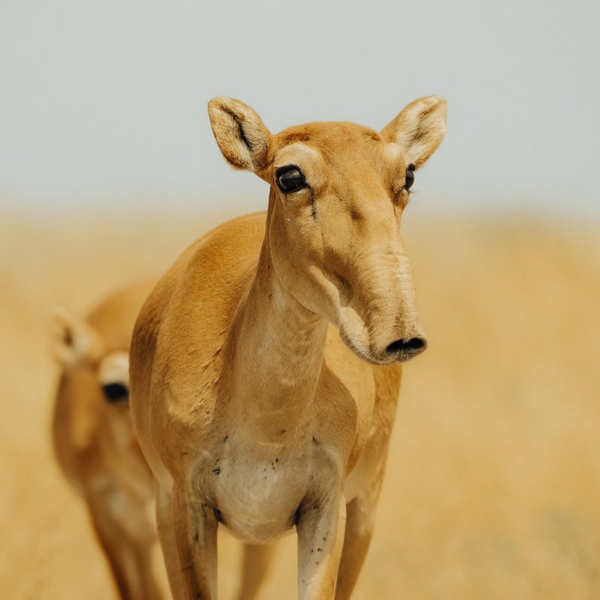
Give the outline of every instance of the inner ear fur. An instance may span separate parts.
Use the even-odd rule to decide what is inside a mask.
[[[209,102],[208,109],[212,130],[218,145],[223,155],[234,168],[254,171],[258,171],[266,165],[269,143],[271,135],[256,111],[241,101],[236,99],[225,97],[216,97]]]
[[[439,146],[445,136],[447,107],[445,100],[438,96],[429,96],[415,100],[403,109],[381,132],[382,137],[387,141],[399,144],[403,149],[407,158],[407,164],[414,164],[417,169],[422,166]]]
[[[51,333],[52,353],[57,361],[63,368],[70,369],[85,363],[90,363],[96,361],[102,353],[102,344],[99,334],[85,320],[63,308],[55,308],[51,315]]]

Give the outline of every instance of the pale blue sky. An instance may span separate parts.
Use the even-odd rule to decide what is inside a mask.
[[[449,132],[443,146],[417,178],[417,200],[435,211],[547,211],[578,215],[600,215],[598,168],[600,125],[600,35],[600,3],[532,0],[381,2],[270,1],[106,0],[2,0],[0,7],[0,196],[2,202],[33,211],[43,208],[61,212],[83,207],[212,206],[229,199],[253,210],[265,205],[266,185],[250,174],[233,172],[222,159],[211,135],[205,105],[215,94],[239,97],[256,108],[272,131],[310,120],[353,120],[380,129],[408,102],[421,95],[440,94],[449,100]]]

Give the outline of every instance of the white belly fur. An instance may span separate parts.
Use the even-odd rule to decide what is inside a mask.
[[[315,457],[312,438],[296,440],[290,444],[264,444],[248,439],[235,431],[204,452],[194,471],[194,476],[199,493],[219,511],[221,522],[233,535],[248,543],[266,543],[284,535],[293,528],[299,506],[309,493],[314,481],[311,475],[318,466],[319,459]]]
[[[214,493],[223,524],[237,537],[245,541],[258,543],[271,541],[282,536],[293,527],[297,510],[307,492],[311,460],[300,460],[275,456],[270,460],[258,461],[239,457],[223,457],[215,469]]]

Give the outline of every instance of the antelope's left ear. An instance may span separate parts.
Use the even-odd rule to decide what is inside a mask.
[[[407,157],[407,164],[414,164],[417,169],[422,166],[439,146],[444,138],[446,130],[446,101],[438,96],[430,96],[416,100],[407,106],[380,132],[385,141],[398,143],[403,149]]]
[[[51,316],[52,352],[55,358],[62,367],[67,370],[98,359],[102,351],[102,345],[99,334],[82,318],[62,308],[55,308]]]
[[[265,126],[257,112],[240,100],[226,97],[216,97],[209,102],[208,109],[212,130],[218,145],[223,155],[232,166],[238,169],[249,170],[256,172],[263,168],[266,164],[268,147],[271,134]]]

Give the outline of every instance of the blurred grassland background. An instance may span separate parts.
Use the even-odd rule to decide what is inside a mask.
[[[449,99],[449,134],[441,148],[417,177],[415,195],[404,216],[404,234],[415,272],[419,306],[431,345],[426,353],[407,365],[374,541],[356,592],[357,600],[597,600],[600,596],[600,190],[597,178],[600,78],[592,57],[600,56],[599,3],[553,1],[364,2],[283,4],[264,0],[253,2],[74,1],[6,0],[0,4],[0,358],[4,387],[0,408],[0,597],[15,600],[102,599],[114,597],[106,566],[93,539],[83,507],[58,472],[50,449],[49,422],[58,372],[48,355],[47,316],[58,304],[85,313],[118,286],[162,274],[184,248],[206,230],[227,218],[266,207],[266,186],[249,174],[234,173],[226,166],[213,141],[205,111],[207,99],[220,93],[240,97],[256,108],[272,130],[314,119],[347,119],[380,128],[414,97],[436,92]],[[294,597],[294,537],[283,540],[263,597],[270,600]],[[237,582],[238,547],[223,536],[219,578],[223,597],[231,598]]]
[[[407,366],[375,537],[355,596],[360,599],[597,599],[600,595],[600,399],[600,317],[600,246],[595,228],[504,221],[460,223],[450,219],[414,221],[408,208],[404,229],[415,270],[422,317],[430,338],[430,349]],[[5,374],[0,427],[2,556],[0,582],[4,597],[18,599],[111,598],[110,582],[81,505],[54,467],[49,441],[50,399],[58,372],[48,356],[45,317],[51,305],[62,304],[77,309],[89,308],[110,288],[162,272],[181,249],[216,218],[193,215],[146,217],[143,227],[136,218],[126,217],[115,223],[105,218],[56,221],[51,229],[20,218],[4,219],[0,227],[1,361]],[[294,537],[284,540],[263,597],[275,600],[294,597]],[[225,599],[231,597],[237,580],[238,549],[230,539],[222,539],[221,586]]]

